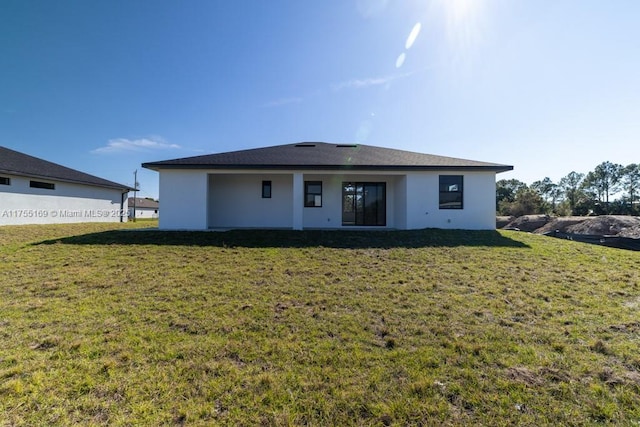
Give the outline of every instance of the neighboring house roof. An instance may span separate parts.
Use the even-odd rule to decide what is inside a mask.
[[[513,166],[432,155],[394,149],[357,144],[335,144],[320,142],[307,142],[260,148],[154,162],[142,163],[143,167],[154,170],[169,169],[263,169],[342,170],[387,170],[391,169],[402,170],[486,170],[500,172],[512,170]]]
[[[134,201],[136,209],[141,209],[145,208],[150,209],[158,209],[159,207],[159,202],[152,200],[144,198],[128,198],[128,207],[133,208],[134,206]]]
[[[130,187],[107,180],[76,170],[54,163],[25,154],[0,146],[0,173],[37,178],[41,179],[58,181],[95,186],[120,190],[123,192],[134,191]]]

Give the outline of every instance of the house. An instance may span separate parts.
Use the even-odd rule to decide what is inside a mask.
[[[144,219],[155,219],[159,218],[159,202],[152,199],[146,198],[133,197],[128,199],[128,214],[129,218]]]
[[[314,142],[283,145],[146,163],[141,166],[159,172],[159,189],[163,214],[159,224],[161,229],[177,229],[198,230],[217,228],[357,229],[367,228],[388,229],[450,228],[467,229],[495,229],[495,178],[497,173],[512,170],[512,166],[431,155],[359,144],[336,144]]]
[[[119,222],[126,221],[126,204],[128,193],[132,189],[125,185],[119,184],[0,146],[0,225],[37,224],[91,222]]]

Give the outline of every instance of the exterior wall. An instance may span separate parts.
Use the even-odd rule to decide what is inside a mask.
[[[136,207],[135,212],[135,219],[155,219],[159,218],[159,209],[151,208],[140,208]],[[133,219],[133,212],[134,210],[132,206],[128,210],[128,214],[129,218]]]
[[[346,175],[340,171],[328,171],[324,173],[314,173],[289,171],[278,173],[268,171],[162,170],[160,174],[160,197],[163,213],[160,223],[161,229],[186,229],[201,230],[209,228],[282,228],[377,229],[386,228],[409,229],[435,228],[478,229],[495,229],[495,172],[445,172],[431,171],[407,173],[385,172],[378,174],[354,172]],[[342,226],[342,183],[347,181],[362,182],[386,182],[386,226]],[[464,175],[463,209],[439,209],[439,175]],[[303,187],[294,192],[294,177],[302,173],[302,181],[323,181],[322,207],[303,207]],[[272,180],[272,199],[262,199],[262,180]]]
[[[208,177],[206,171],[196,170],[163,170],[159,178],[159,185],[160,207],[162,214],[159,220],[159,228],[169,230],[183,229],[188,230],[202,230],[207,229],[207,197]]]
[[[401,229],[407,229],[407,179],[406,175],[397,176],[394,187],[395,203],[395,222],[396,228]]]
[[[121,211],[122,195],[121,190],[71,183],[2,174],[10,179],[10,185],[0,185],[0,225],[44,224],[61,223],[102,222],[116,222],[127,221],[126,209],[127,203],[127,194],[124,198],[124,212]],[[52,190],[30,187],[30,180],[53,183],[56,187]]]
[[[291,228],[293,217],[293,185],[292,174],[210,174],[208,178],[209,188],[208,198],[209,202],[208,224],[209,228],[247,228],[251,227],[266,228]],[[271,198],[262,198],[262,180],[272,181],[272,193]]]
[[[397,210],[395,207],[395,183],[401,177],[395,176],[364,174],[304,174],[304,181],[322,181],[323,185],[322,203],[322,207],[304,207],[303,220],[303,228],[330,228],[373,229],[396,228],[395,215]],[[342,182],[386,182],[386,226],[342,226]]]
[[[293,217],[292,228],[295,230],[303,230],[304,193],[304,178],[302,172],[294,172],[293,175],[293,192],[292,196],[293,204]]]
[[[323,203],[321,207],[304,207],[303,186],[294,195],[293,186],[294,173],[242,172],[237,173],[210,173],[208,179],[208,228],[297,228],[294,219],[296,208],[302,215],[302,228],[347,228],[342,225],[342,183],[348,181],[383,182],[387,183],[387,228],[395,228],[395,214],[398,209],[394,204],[396,181],[405,179],[401,176],[394,176],[326,174],[303,174],[303,181],[323,181]],[[262,180],[272,180],[272,197],[265,199],[261,198]],[[357,227],[352,226],[348,228],[373,228],[371,227]]]
[[[407,229],[433,228],[466,229],[472,230],[495,229],[495,172],[462,172],[449,171],[445,172],[426,172],[407,175]],[[439,175],[463,175],[463,209],[439,209]]]

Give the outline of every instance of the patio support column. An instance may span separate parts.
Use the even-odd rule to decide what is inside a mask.
[[[303,216],[304,196],[304,192],[303,173],[299,172],[295,172],[293,175],[293,192],[292,196],[293,200],[293,219],[292,228],[295,230],[303,230]]]

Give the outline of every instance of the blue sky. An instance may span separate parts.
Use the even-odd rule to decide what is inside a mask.
[[[142,162],[304,141],[353,142],[513,165],[515,170],[497,176],[531,182],[548,176],[555,181],[573,170],[586,173],[604,160],[625,164],[640,162],[640,2],[587,0],[295,0],[87,1],[3,0],[0,22],[0,145],[131,186],[136,168],[142,196],[158,197],[158,173],[140,168]]]

